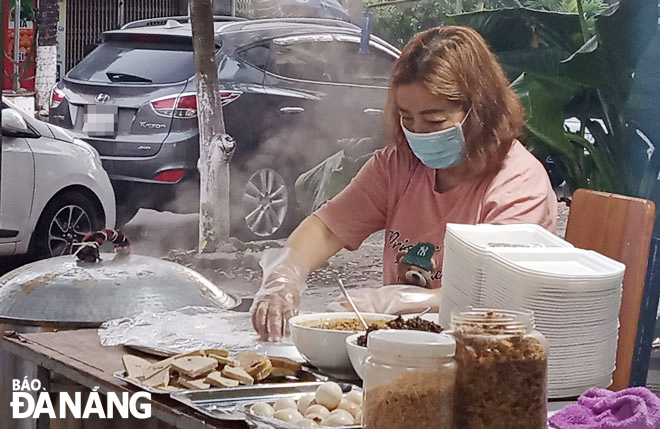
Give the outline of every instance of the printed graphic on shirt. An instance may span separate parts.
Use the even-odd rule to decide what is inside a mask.
[[[434,253],[439,251],[440,247],[428,242],[420,242],[416,244],[411,244],[409,239],[400,240],[401,235],[400,231],[388,231],[388,242],[392,249],[398,252],[395,259],[397,266],[397,282],[401,284],[408,284],[423,287],[432,288],[432,281],[441,279],[441,272],[438,268],[436,262],[433,258]]]

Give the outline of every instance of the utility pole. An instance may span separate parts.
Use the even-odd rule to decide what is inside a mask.
[[[235,145],[233,140],[225,131],[216,57],[216,50],[213,13],[213,0],[191,0],[189,4],[192,29],[197,91],[197,109],[200,139],[200,158],[199,162],[200,186],[199,253],[209,253],[217,251],[219,245],[229,240],[230,216],[230,205],[229,201],[230,181],[229,164]]]

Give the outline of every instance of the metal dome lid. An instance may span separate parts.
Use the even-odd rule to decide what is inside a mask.
[[[204,306],[230,309],[240,304],[240,299],[226,293],[209,280],[194,270],[175,263],[151,257],[136,255],[117,257],[112,254],[103,254],[100,262],[84,262],[71,255],[42,260],[23,266],[0,277],[0,320],[32,324],[63,324],[94,326],[108,320],[135,315],[144,312],[158,312],[174,310],[186,306]]]

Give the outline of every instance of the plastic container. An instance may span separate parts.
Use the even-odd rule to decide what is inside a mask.
[[[449,326],[451,313],[456,310],[460,310],[473,306],[483,307],[489,304],[484,300],[488,282],[485,268],[494,253],[504,249],[516,249],[523,251],[556,249],[573,249],[572,245],[540,226],[533,224],[515,224],[499,225],[483,224],[473,225],[448,223],[446,227],[444,246],[442,278],[443,297],[440,304],[440,326]]]
[[[454,359],[456,343],[450,335],[408,330],[380,330],[368,334],[368,350],[369,354],[364,363],[364,379],[363,428],[368,429],[453,428],[454,394],[457,367]]]
[[[456,358],[457,366],[455,427],[463,429],[481,428],[498,429],[520,428],[535,429],[547,427],[547,374],[548,348],[546,339],[535,329],[533,312],[484,309],[452,313],[451,331],[456,340]]]

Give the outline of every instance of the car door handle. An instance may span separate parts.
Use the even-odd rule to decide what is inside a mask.
[[[366,108],[362,111],[366,114],[371,115],[381,115],[383,114],[383,110],[378,108]]]
[[[284,107],[280,108],[280,110],[281,113],[292,114],[304,113],[305,109],[301,107]]]

